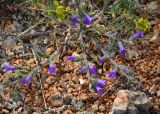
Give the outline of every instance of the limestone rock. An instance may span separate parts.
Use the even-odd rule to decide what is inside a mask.
[[[117,96],[115,100],[114,101],[111,112],[108,114],[150,114],[149,110],[151,107],[152,106],[150,101],[148,97],[147,97],[145,93],[141,92],[134,92],[127,90],[120,90],[117,94]]]

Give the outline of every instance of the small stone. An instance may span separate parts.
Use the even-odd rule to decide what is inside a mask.
[[[16,45],[15,37],[11,36],[9,36],[3,41],[2,45],[5,50],[9,50],[13,49]]]
[[[2,113],[7,114],[9,114],[9,111],[6,109],[2,109]]]
[[[63,100],[62,96],[60,92],[58,92],[56,93],[50,97],[49,96],[48,100],[52,106],[53,106],[57,107],[62,106]]]
[[[15,107],[14,104],[8,103],[7,103],[5,107],[10,110],[11,110]]]
[[[149,88],[149,92],[151,95],[155,95],[157,91],[156,92],[156,87],[154,83],[150,89]]]
[[[46,83],[50,85],[52,85],[54,80],[53,77],[49,77],[46,79]]]
[[[60,87],[58,87],[58,91],[62,93],[64,92],[64,89]]]
[[[15,27],[17,32],[22,32],[24,28],[23,25],[16,21],[13,22],[13,23]]]
[[[93,110],[97,111],[99,109],[98,104],[93,104],[92,107]]]
[[[18,107],[23,106],[23,102],[22,101],[18,101],[17,103]]]
[[[96,92],[95,91],[92,86],[93,85],[89,84],[89,91],[92,93]]]
[[[17,112],[19,113],[22,112],[23,107],[19,107],[21,108],[18,108]]]
[[[159,110],[159,108],[157,105],[155,106],[154,107],[155,110]]]
[[[71,94],[65,94],[63,98],[64,102],[65,105],[69,105],[71,102],[73,98],[73,95]]]
[[[48,84],[44,84],[44,89],[47,90],[49,86]]]
[[[31,114],[40,114],[38,112],[34,112]]]
[[[89,99],[89,96],[86,94],[82,94],[80,97],[80,99],[83,101],[87,101],[85,100]]]
[[[29,114],[28,111],[23,111],[23,114]]]
[[[64,114],[72,114],[74,113],[70,110],[67,110],[62,113]]]
[[[49,47],[51,48],[47,48],[46,51],[49,55],[50,54],[53,52],[53,47]]]
[[[80,110],[83,106],[85,104],[81,101],[77,101],[77,102],[74,100],[72,100],[71,104],[72,104],[74,111]]]
[[[105,106],[104,105],[100,105],[99,107],[99,111],[104,112],[105,110]]]
[[[24,109],[23,114],[32,114],[33,113],[33,109],[31,107],[28,106],[24,107],[23,111]]]
[[[66,90],[67,88],[67,84],[68,83],[64,82],[62,84],[61,82],[61,87]]]
[[[80,85],[88,85],[87,81],[83,79],[79,79]]]
[[[116,100],[115,98],[112,109],[113,114],[115,111],[119,111],[125,113],[129,104],[129,100],[127,95],[128,93],[128,91],[124,91],[122,90],[118,92],[117,95]],[[119,114],[118,112],[117,114]]]
[[[32,58],[28,60],[27,63],[28,64],[32,64],[36,61],[34,60],[36,59]]]
[[[32,99],[31,97],[26,97],[25,102],[25,103],[29,103]]]
[[[18,112],[17,111],[13,111],[13,113],[11,114],[17,114]]]
[[[146,86],[146,88],[144,89],[149,90],[150,88],[150,86]]]
[[[100,74],[102,74],[102,69],[99,69],[98,72]]]
[[[67,93],[72,93],[74,89],[72,88],[68,88]]]
[[[157,91],[157,96],[160,97],[160,91]]]
[[[148,41],[144,41],[142,42],[143,48],[150,47],[150,43]]]

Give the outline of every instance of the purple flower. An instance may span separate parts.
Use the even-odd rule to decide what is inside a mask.
[[[76,16],[72,16],[71,21],[72,25],[76,26],[79,22],[78,17]]]
[[[81,67],[83,68],[80,68],[79,72],[82,73],[83,73],[88,69],[85,67]]]
[[[119,51],[120,55],[124,56],[126,52],[126,48],[124,47],[122,43],[120,43],[118,44],[119,48]]]
[[[109,77],[113,79],[115,79],[117,74],[117,71],[115,69],[109,72]]]
[[[67,56],[67,59],[70,60],[76,60],[77,58],[77,56]]]
[[[24,85],[28,85],[31,79],[31,76],[30,75],[26,75],[22,81],[20,82]]]
[[[99,62],[103,64],[105,62],[105,58],[104,57],[100,57],[99,60]]]
[[[50,75],[53,75],[56,71],[56,69],[54,65],[52,64],[50,64],[48,69],[48,73],[49,71]]]
[[[99,87],[101,86],[96,85],[95,88],[98,94],[102,94],[103,92],[103,88]]]
[[[4,71],[6,74],[6,72],[15,70],[16,67],[14,66],[5,65],[4,67]]]
[[[134,39],[137,39],[144,36],[144,32],[142,31],[138,31],[134,34],[133,38],[134,36]]]
[[[96,68],[92,63],[89,67],[91,75],[93,75],[97,73],[97,69]]]
[[[96,86],[97,85],[104,87],[106,86],[106,80],[97,80],[96,82]]]
[[[87,25],[92,24],[90,23],[94,22],[94,19],[88,15],[84,15],[86,16],[83,18],[84,23]]]

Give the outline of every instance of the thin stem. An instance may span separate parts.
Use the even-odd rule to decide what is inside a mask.
[[[34,28],[41,23],[47,18],[45,16],[44,18],[34,25],[27,29],[23,32],[19,34],[16,38],[19,38],[20,37]]]
[[[45,99],[44,90],[43,84],[42,81],[40,74],[40,70],[38,70],[38,77],[40,81],[41,89],[41,91],[44,103],[45,109],[48,109],[47,104]],[[40,65],[37,57],[35,53],[35,50],[33,48],[32,51],[34,56],[35,62],[36,60],[36,65],[40,67]]]

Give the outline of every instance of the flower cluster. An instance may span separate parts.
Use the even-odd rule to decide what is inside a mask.
[[[71,19],[71,21],[72,25],[76,26],[79,22],[78,17],[77,16],[73,16]]]
[[[55,66],[52,64],[50,64],[48,70],[48,71],[50,74],[51,75],[55,74],[56,70]]]
[[[88,69],[85,67],[81,67],[83,68],[80,68],[79,72],[82,73],[83,73]]]
[[[95,88],[98,94],[102,94],[103,92],[103,88],[106,87],[106,80],[100,80],[100,79],[96,81]]]
[[[31,76],[30,75],[26,75],[22,80],[21,83],[24,85],[28,85],[31,79]]]
[[[102,65],[105,61],[105,58],[104,57],[100,57],[99,60],[99,61]]]
[[[5,65],[4,67],[4,71],[5,73],[9,71],[12,71],[16,69],[16,67],[14,66]]]
[[[117,72],[114,68],[113,70],[109,72],[109,76],[111,79],[115,79],[117,74]]]
[[[97,70],[95,66],[92,64],[89,66],[90,74],[93,75],[97,74]]]
[[[85,15],[83,18],[83,23],[87,25],[89,25],[94,22],[94,18],[90,17],[89,15]],[[75,26],[80,22],[77,16],[72,16],[71,20],[71,24]]]
[[[118,44],[119,50],[119,52],[121,56],[125,56],[126,50],[126,48],[122,45],[124,44],[120,43]]]
[[[133,38],[134,36],[134,39],[138,39],[144,36],[144,32],[142,31],[138,31],[134,34]]]
[[[78,59],[78,56],[73,56],[75,55],[71,56],[67,56],[67,59],[72,61]]]

